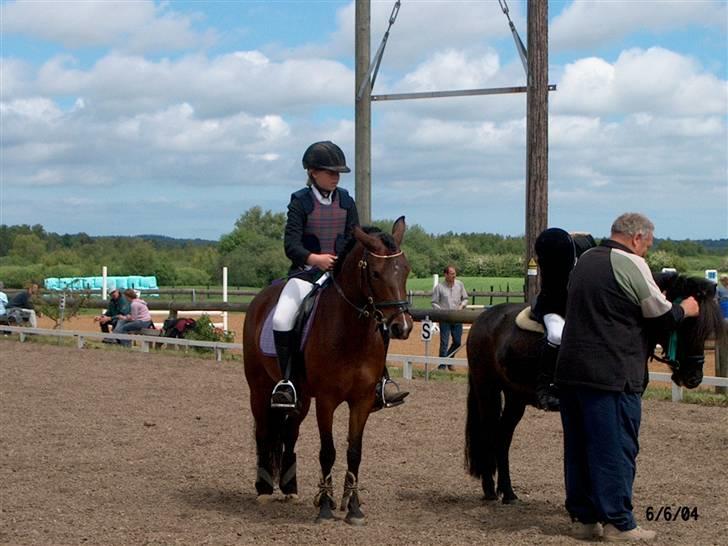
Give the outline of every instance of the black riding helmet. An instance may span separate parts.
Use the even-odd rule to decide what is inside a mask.
[[[343,152],[340,147],[330,141],[320,141],[312,144],[308,147],[303,156],[302,161],[304,169],[319,169],[342,173],[348,173],[352,170],[346,165],[346,160]]]

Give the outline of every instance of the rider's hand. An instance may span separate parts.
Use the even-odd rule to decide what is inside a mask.
[[[331,254],[310,254],[307,261],[309,265],[315,266],[320,269],[324,271],[332,270],[336,262],[336,256]]]
[[[697,301],[694,297],[690,296],[682,301],[680,304],[684,312],[684,317],[695,317],[699,315],[699,305]]]

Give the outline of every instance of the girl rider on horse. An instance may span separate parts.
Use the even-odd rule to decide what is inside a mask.
[[[315,285],[321,286],[330,275],[339,254],[345,247],[359,221],[357,209],[353,199],[346,190],[338,187],[340,173],[350,173],[344,154],[340,147],[330,141],[312,143],[303,154],[302,163],[308,174],[307,186],[291,195],[284,235],[284,247],[286,255],[292,262],[287,281],[281,293],[272,319],[275,347],[283,378],[272,390],[271,407],[286,410],[295,409],[297,400],[296,390],[290,379],[292,371],[295,337],[293,330],[297,314],[303,300],[313,289]],[[409,392],[400,391],[394,382],[389,381],[386,372],[376,390],[377,398],[375,408],[390,407],[401,404]]]
[[[596,245],[592,235],[585,233],[576,233],[570,234],[561,228],[548,228],[539,235],[535,243],[535,250],[541,275],[539,293],[533,309],[533,314],[537,320],[543,324],[546,333],[539,363],[540,367],[536,389],[538,408],[549,411],[558,411],[559,407],[558,393],[554,384],[554,373],[564,325],[569,276],[579,256]]]

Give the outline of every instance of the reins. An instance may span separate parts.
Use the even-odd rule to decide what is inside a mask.
[[[668,342],[667,351],[663,346],[663,357],[657,356],[653,350],[651,357],[654,360],[666,364],[674,371],[678,371],[680,368],[680,363],[677,359],[677,353],[678,339],[677,330],[672,330],[669,337]],[[674,303],[680,303],[683,298],[675,298]]]

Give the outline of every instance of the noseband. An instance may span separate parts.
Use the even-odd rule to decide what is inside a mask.
[[[361,307],[356,305],[348,299],[339,285],[332,276],[332,281],[337,291],[344,301],[359,312],[360,318],[366,318],[373,317],[378,325],[385,331],[392,320],[401,314],[408,312],[409,304],[408,300],[393,300],[375,301],[371,275],[367,274],[368,268],[368,257],[380,259],[389,259],[399,257],[404,253],[401,250],[395,254],[389,255],[380,255],[370,252],[365,249],[362,257],[358,263],[358,267],[361,271],[362,276],[366,279],[366,285],[368,293],[366,296],[366,303]],[[388,317],[385,317],[381,309],[395,306],[396,311]]]

